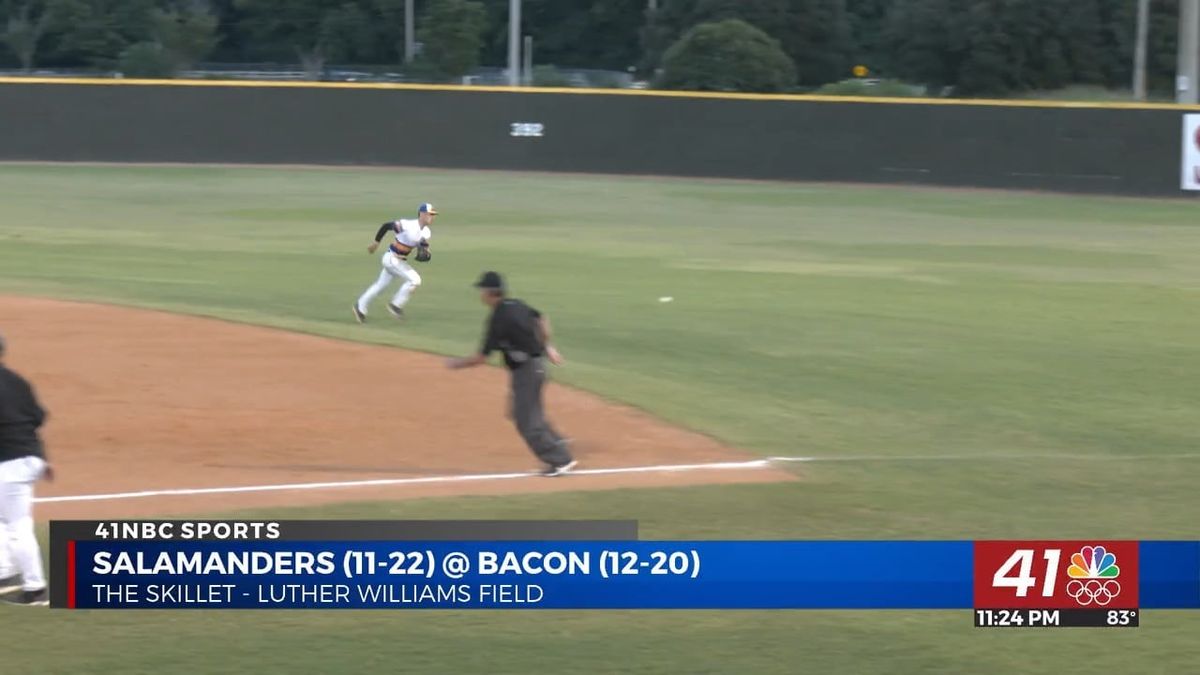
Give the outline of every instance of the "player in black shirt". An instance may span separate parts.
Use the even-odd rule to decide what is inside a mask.
[[[0,592],[18,591],[15,595],[3,598],[6,602],[24,605],[48,605],[48,599],[39,544],[36,539],[32,517],[33,485],[40,478],[53,479],[53,471],[45,460],[44,449],[37,430],[45,423],[46,415],[29,383],[3,364],[5,344],[0,336]]]
[[[475,286],[480,288],[482,301],[492,309],[481,348],[477,354],[447,361],[448,368],[455,369],[477,366],[485,362],[491,353],[499,349],[510,372],[512,416],[519,432],[533,453],[547,465],[543,475],[559,476],[573,469],[578,464],[570,452],[567,441],[547,423],[543,409],[542,392],[545,380],[545,360],[557,365],[562,363],[562,357],[550,341],[549,319],[520,300],[507,297],[502,278],[497,272],[485,272]]]

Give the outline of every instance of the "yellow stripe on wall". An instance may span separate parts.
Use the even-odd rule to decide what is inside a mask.
[[[1034,108],[1169,110],[1180,111],[1200,111],[1200,106],[1168,103],[1020,100],[841,96],[800,94],[767,94],[621,89],[598,89],[563,87],[527,87],[339,82],[218,80],[154,80],[144,79],[0,77],[0,84],[31,84],[121,86],[280,88],[440,91],[483,93],[555,94],[710,99],[798,102],[1007,107]]]

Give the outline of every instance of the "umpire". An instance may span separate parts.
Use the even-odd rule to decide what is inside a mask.
[[[533,453],[547,465],[542,475],[559,476],[573,469],[578,464],[570,452],[567,441],[554,430],[546,420],[543,408],[542,393],[546,375],[545,360],[557,365],[562,363],[562,358],[551,342],[549,318],[520,300],[508,297],[502,277],[497,272],[488,271],[473,285],[480,289],[482,302],[492,309],[480,351],[472,356],[448,360],[447,366],[452,369],[473,367],[484,363],[492,352],[500,349],[510,373],[512,416],[519,432]]]

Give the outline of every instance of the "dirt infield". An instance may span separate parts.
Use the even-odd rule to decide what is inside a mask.
[[[506,374],[496,367],[448,374],[438,357],[202,318],[100,305],[0,296],[0,330],[9,342],[8,365],[30,378],[51,415],[44,434],[59,480],[38,486],[38,497],[124,492],[482,474],[531,471],[539,467],[504,415]],[[531,476],[500,480],[49,503],[36,506],[37,518],[93,518],[192,513],[254,507],[470,494],[494,494],[711,483],[777,481],[795,476],[769,468],[685,472],[648,472],[549,479]],[[585,393],[551,383],[546,392],[551,420],[574,441],[583,467],[597,468],[735,461],[755,459],[698,434],[670,427],[636,410],[613,405]]]

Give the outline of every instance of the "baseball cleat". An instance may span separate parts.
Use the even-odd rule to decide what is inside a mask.
[[[4,578],[0,578],[0,594],[16,591],[21,589],[23,583],[20,575],[15,574]]]
[[[361,324],[366,322],[366,315],[359,309],[357,305],[354,305],[352,309],[357,322]]]
[[[388,312],[398,319],[404,319],[404,314],[403,309],[394,305],[390,303],[387,306]]]
[[[3,599],[5,603],[9,604],[27,606],[49,606],[48,593],[46,588],[41,589],[32,591],[25,590]]]
[[[564,464],[547,467],[541,474],[547,477],[554,477],[566,474],[572,470],[577,466],[578,462],[577,460],[572,460]]]

